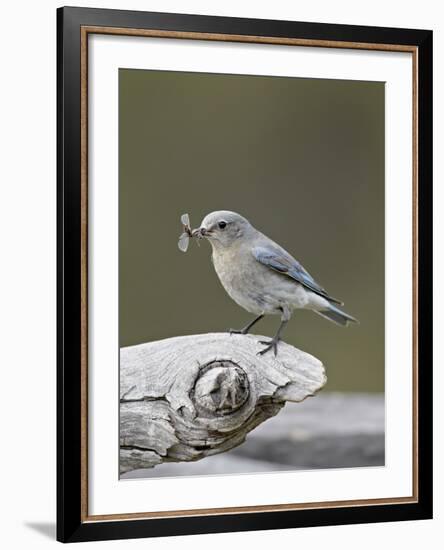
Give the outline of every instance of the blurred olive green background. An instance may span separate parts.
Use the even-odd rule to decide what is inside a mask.
[[[205,241],[200,248],[192,241],[186,255],[178,250],[177,242],[181,229],[179,216],[187,211],[195,228],[208,212],[224,209],[237,211],[294,255],[329,293],[345,301],[345,310],[360,320],[360,325],[343,329],[309,311],[296,311],[284,334],[284,340],[316,356],[326,365],[328,377],[327,391],[384,391],[384,83],[369,82],[190,73],[120,69],[119,76],[119,262],[120,346],[126,346],[173,336],[242,327],[252,317],[229,298],[217,278],[210,259],[210,245]],[[272,337],[279,323],[279,317],[268,317],[253,332]]]

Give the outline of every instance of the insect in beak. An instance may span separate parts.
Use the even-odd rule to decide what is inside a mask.
[[[199,245],[199,241],[202,237],[201,228],[192,230],[191,228],[189,214],[186,213],[181,216],[181,222],[183,226],[183,233],[179,236],[178,247],[182,252],[186,252],[188,248],[190,238],[197,237]]]

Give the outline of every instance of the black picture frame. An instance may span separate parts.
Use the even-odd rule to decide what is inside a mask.
[[[57,170],[58,190],[57,213],[58,292],[57,449],[57,540],[67,542],[290,528],[299,527],[425,519],[432,517],[432,31],[422,30],[236,18],[84,8],[66,7],[57,10]],[[82,329],[82,241],[81,182],[82,178],[81,75],[81,29],[86,26],[131,29],[151,29],[174,32],[285,38],[382,45],[403,45],[415,48],[417,57],[417,275],[417,346],[418,370],[416,383],[418,486],[416,502],[342,506],[322,508],[194,515],[183,517],[161,517],[145,519],[95,520],[87,519],[82,501],[82,489],[86,482],[82,464],[82,440],[85,436],[82,415],[85,397],[81,383],[81,366],[85,345]]]

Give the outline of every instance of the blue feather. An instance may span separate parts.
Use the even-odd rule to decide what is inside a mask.
[[[254,247],[252,250],[253,255],[257,261],[281,273],[290,277],[302,285],[316,294],[336,304],[343,305],[341,301],[329,295],[314,279],[303,267],[300,263],[281,248],[277,247]]]
[[[315,312],[323,317],[335,323],[343,326],[347,326],[349,322],[359,323],[355,318],[344,312],[332,304],[330,304],[328,309]]]

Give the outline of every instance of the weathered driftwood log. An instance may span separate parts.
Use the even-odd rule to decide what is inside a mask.
[[[163,462],[193,461],[231,449],[243,442],[248,432],[267,419],[277,414],[287,401],[299,402],[319,391],[327,381],[322,363],[312,356],[282,342],[279,345],[277,358],[271,352],[260,357],[257,353],[262,347],[258,342],[265,338],[257,335],[230,335],[226,333],[206,334],[178,337],[120,349],[120,473],[136,469],[152,467]]]

